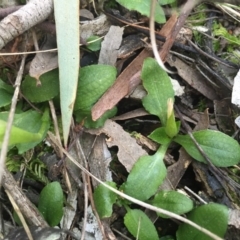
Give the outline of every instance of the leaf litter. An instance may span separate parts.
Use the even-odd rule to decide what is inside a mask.
[[[145,46],[141,53],[136,49],[134,53],[127,54],[119,70],[120,74],[114,84],[95,104],[92,109],[93,120],[97,119],[107,110],[118,104],[119,112],[114,120],[107,120],[102,128],[84,130],[80,137],[84,150],[84,154],[92,173],[104,181],[116,181],[122,183],[140,156],[152,155],[156,148],[151,148],[147,145],[139,146],[137,138],[135,140],[132,133],[136,131],[146,137],[159,125],[155,118],[145,112],[140,111],[131,115],[136,109],[141,107],[141,100],[131,96],[132,92],[141,84],[140,73],[144,59],[152,55],[151,49]],[[185,120],[194,130],[207,129],[218,129],[229,135],[236,134],[238,130],[234,124],[234,117],[232,112],[236,111],[236,115],[239,111],[232,107],[229,100],[231,94],[228,83],[223,83],[222,79],[230,78],[215,68],[211,72],[208,67],[214,65],[208,56],[201,55],[187,40],[183,45],[188,45],[190,49],[187,53],[174,45],[176,36],[173,30],[177,20],[177,16],[173,15],[159,31],[166,39],[165,43],[158,41],[161,48],[159,52],[162,58],[175,72],[173,78],[178,80],[179,90],[184,86],[181,97],[177,98],[176,104]],[[168,152],[173,161],[165,162],[167,166],[167,177],[161,186],[162,190],[178,189],[188,186],[208,202],[212,201],[227,205],[231,210],[229,223],[235,231],[240,230],[237,216],[239,204],[229,193],[234,191],[231,187],[225,188],[224,200],[216,194],[222,186],[205,165],[201,168],[184,150],[173,145]],[[92,35],[105,36],[99,55],[99,63],[108,64],[114,66],[120,66],[118,55],[118,50],[125,37],[129,35],[124,27],[113,26],[110,20],[104,14],[94,19],[81,22],[81,37],[85,40]],[[64,180],[70,179],[70,185],[64,184],[70,187],[66,192],[68,198],[64,216],[61,227],[68,230],[73,223],[77,236],[83,235],[79,230],[84,226],[83,213],[83,197],[78,196],[77,192],[86,184],[96,187],[98,185],[96,181],[89,182],[82,176],[78,168],[67,161],[64,166],[69,172],[65,175]],[[109,219],[111,224],[105,222],[99,225],[99,220],[92,215],[93,210],[89,205],[87,209],[86,239],[92,239],[91,234],[95,235],[93,239],[101,239],[105,235],[112,239],[121,239],[119,232],[130,236],[120,220]],[[56,53],[44,54],[38,53],[31,62],[30,73],[37,79],[44,73],[58,67]],[[239,105],[237,92],[238,74],[233,83],[233,90],[232,103]],[[115,213],[121,220],[122,215],[120,208],[116,206]],[[114,167],[114,163],[117,167],[119,163],[125,168],[119,172]],[[83,157],[75,153],[76,157],[84,165]],[[75,223],[74,218],[77,212],[82,213]],[[48,46],[44,44],[43,49],[55,48],[55,45]],[[231,239],[232,229],[229,229],[227,239]],[[110,229],[110,224],[117,231],[113,233]],[[130,34],[138,34],[137,27]],[[163,234],[172,234],[171,230],[166,230]],[[191,41],[195,40],[200,36],[194,35]],[[213,188],[214,182],[218,182],[217,188]],[[240,170],[235,170],[235,178]],[[185,22],[180,16],[181,25]],[[173,44],[172,52],[168,53]],[[210,113],[204,110],[210,108]],[[87,192],[91,196],[91,189]],[[213,56],[218,55],[217,50]],[[230,26],[232,21],[228,19]],[[136,56],[134,60],[129,58]],[[113,159],[114,154],[117,160]],[[201,44],[197,43],[201,49]],[[203,50],[207,52],[204,46]],[[83,53],[88,55],[87,51]]]

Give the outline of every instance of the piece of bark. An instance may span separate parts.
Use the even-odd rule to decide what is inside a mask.
[[[43,21],[50,15],[53,10],[53,1],[51,0],[41,0],[43,1],[36,0],[32,0],[27,4],[23,6],[23,7],[9,15],[0,22],[0,49],[1,49],[9,42],[19,35],[30,29],[30,28]]]

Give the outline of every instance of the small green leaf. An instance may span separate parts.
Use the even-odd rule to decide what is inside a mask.
[[[176,191],[160,191],[159,193],[155,195],[154,199],[150,201],[150,204],[169,211],[180,215],[188,212],[192,210],[193,208],[193,202],[191,199],[184,195]],[[157,213],[160,217],[169,218],[169,217],[163,214]]]
[[[165,5],[170,4],[176,2],[176,0],[158,0],[158,1],[161,5]]]
[[[102,127],[107,119],[111,118],[116,115],[117,111],[117,108],[115,107],[110,110],[106,111],[97,121],[93,121],[91,116],[91,112],[83,112],[80,110],[74,112],[74,114],[76,117],[76,121],[79,122],[84,122],[84,127],[89,128],[97,128]]]
[[[102,185],[99,185],[95,190],[93,195],[94,199],[95,206],[100,218],[106,218],[111,216],[112,214],[112,207],[114,203],[115,203],[117,199],[117,195],[113,192]],[[106,182],[108,185],[116,189],[117,189],[116,184],[115,182]]]
[[[228,223],[229,212],[227,207],[223,205],[212,203],[205,205],[199,207],[195,209],[188,215],[188,219],[205,228],[222,238],[224,238],[227,229]],[[212,238],[203,233],[189,225],[185,223],[184,223],[182,224],[181,224],[177,232],[177,239],[180,240],[190,240],[194,239],[201,240],[212,240]]]
[[[36,79],[29,76],[30,75],[26,76],[22,84],[21,89],[22,92],[26,98],[32,102],[42,102],[50,100],[59,94],[59,76],[58,69],[55,69],[42,75],[40,77],[41,86],[37,86]]]
[[[18,114],[15,114],[9,142],[9,146],[12,147],[16,145],[18,149],[19,154],[20,154],[32,148],[42,141],[45,136],[50,124],[49,113],[48,109],[46,109],[43,115],[37,112],[32,110]],[[8,117],[9,113],[7,112],[2,112],[0,115],[0,147],[1,149],[3,139],[5,132]]]
[[[0,89],[0,107],[4,107],[10,104],[12,99],[12,94],[8,93],[6,90],[2,89]]]
[[[145,1],[147,0],[117,0],[117,2],[126,8],[130,10],[137,11],[143,15],[148,16],[149,18],[150,12],[151,1],[149,0]],[[155,13],[155,21],[159,23],[165,23],[166,21],[165,14],[163,10],[159,4],[156,4]]]
[[[140,157],[133,167],[128,177],[123,189],[126,194],[136,198],[140,200],[144,201],[148,199],[156,192],[158,188],[161,184],[166,176],[166,168],[163,162],[163,159],[167,149],[167,145],[162,145],[156,153],[152,156],[144,156]]]
[[[174,93],[173,89],[172,84],[169,77],[165,71],[161,68],[155,60],[151,58],[147,58],[144,62],[142,71],[141,76],[142,81],[143,79],[143,86],[149,94],[143,98],[143,104],[145,109],[150,113],[155,115],[159,117],[163,125],[165,126],[167,122],[167,110],[168,108],[167,103],[168,99],[174,98]]]
[[[167,121],[165,129],[167,135],[171,138],[172,138],[178,134],[179,130],[177,123],[175,120],[175,117],[173,107],[173,99],[171,98],[169,99],[168,99],[167,103],[168,107],[167,114]]]
[[[160,144],[169,144],[171,142],[171,138],[166,134],[165,127],[162,127],[155,129],[148,137],[154,141]]]
[[[2,89],[11,94],[15,93],[14,92],[14,88],[10,85],[6,84],[5,82],[0,79],[0,89]]]
[[[10,85],[7,84],[0,79],[0,107],[4,107],[10,104],[11,102],[14,90],[14,88]]]
[[[92,51],[96,51],[100,50],[101,46],[102,39],[99,38],[99,36],[93,36],[95,35],[91,36],[87,39],[88,45],[87,43],[87,48]],[[93,41],[95,42],[90,42]]]
[[[40,197],[38,207],[39,210],[43,215],[45,219],[49,224],[51,227],[58,225],[63,215],[63,192],[61,186],[58,182],[53,182],[44,187],[40,194]]]
[[[127,213],[124,218],[124,223],[127,228],[132,235],[136,238],[140,240],[157,240],[159,239],[158,234],[154,225],[145,213],[140,210],[136,209],[129,209]]]
[[[232,166],[240,162],[240,148],[238,142],[229,136],[223,133],[217,131],[211,130],[203,130],[192,133],[193,135],[206,154],[214,165],[220,167],[225,167]],[[206,163],[204,158],[198,150],[194,143],[191,139],[189,135],[179,135],[173,140],[183,146],[190,156],[199,161]]]

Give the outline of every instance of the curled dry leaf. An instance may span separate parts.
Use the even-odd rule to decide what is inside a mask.
[[[97,18],[93,20],[80,22],[81,26],[80,25],[81,33],[81,38],[86,41],[90,36],[94,35],[101,36],[107,33],[111,25],[106,16],[107,15],[102,15]]]
[[[30,76],[35,78],[38,80],[41,75],[58,67],[58,56],[56,51],[52,52],[49,52],[37,53],[30,65],[30,69],[29,72]],[[57,39],[53,36],[48,34],[47,39],[41,50],[49,50],[57,47],[56,40]]]
[[[123,130],[123,128],[118,124],[111,120],[107,120],[102,128],[96,129],[91,129],[86,131],[90,133],[90,134],[94,134],[98,135],[102,133],[106,134],[109,137],[107,141],[107,144],[109,147],[116,146],[118,147],[118,160],[124,165],[128,172],[132,169],[133,165],[135,164],[139,157],[144,156],[142,155],[147,155],[146,151],[144,150],[139,146],[134,138],[130,136],[130,134]]]

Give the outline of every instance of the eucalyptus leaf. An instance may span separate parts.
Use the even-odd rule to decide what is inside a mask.
[[[111,216],[112,214],[112,207],[114,203],[115,203],[117,199],[117,195],[115,193],[108,189],[103,185],[99,185],[95,190],[93,195],[94,199],[95,206],[100,218],[106,218]],[[115,182],[106,182],[106,184],[116,189],[117,189],[116,184]]]
[[[40,86],[37,86],[36,79],[27,75],[24,80],[21,86],[21,90],[25,97],[32,102],[44,102],[50,100],[59,94],[59,69],[55,69],[46,73],[45,73],[39,77],[41,84]]]
[[[159,240],[158,234],[154,225],[145,213],[140,210],[136,209],[128,209],[127,213],[124,218],[124,223],[127,228],[132,235],[136,238],[140,240]]]
[[[80,29],[79,17],[80,5],[80,1],[70,0],[67,1],[63,0],[54,0],[54,12],[56,28],[57,37],[58,55],[59,71],[60,87],[60,102],[62,117],[63,135],[65,147],[67,144],[68,138],[72,116],[73,109],[76,96],[78,80],[79,70],[80,48],[79,49]]]
[[[116,0],[117,2],[126,8],[130,10],[137,11],[143,15],[148,16],[149,18],[150,12],[151,1],[149,0]],[[165,23],[166,21],[165,14],[163,10],[159,4],[156,4],[155,13],[155,21],[159,23]]]
[[[167,149],[167,145],[162,145],[156,153],[152,156],[144,156],[140,157],[133,167],[131,171],[123,188],[124,193],[140,200],[144,201],[150,198],[156,192],[158,188],[161,184],[166,176],[166,168],[163,162],[163,159]]]
[[[205,153],[214,165],[220,167],[225,167],[232,166],[240,162],[240,148],[238,142],[229,136],[221,132],[212,130],[202,130],[193,133],[193,135],[196,140],[202,148]],[[189,135],[179,135],[174,138],[174,141],[178,143],[183,146],[190,156],[199,161],[206,163],[204,158],[199,151],[191,139]]]
[[[58,225],[63,215],[63,192],[61,186],[58,182],[52,182],[44,187],[40,194],[40,197],[38,207],[39,211],[41,212],[45,219],[51,227]]]
[[[219,237],[224,238],[227,228],[228,225],[229,211],[227,207],[223,205],[212,203],[198,207],[188,214],[188,219],[205,228],[219,236]],[[190,240],[194,239],[201,240],[212,240],[212,238],[203,233],[189,225],[185,223],[184,223],[182,224],[181,224],[177,232],[177,239],[180,240]]]
[[[150,204],[169,211],[180,215],[188,212],[192,210],[194,206],[193,203],[193,201],[188,197],[176,191],[161,191],[155,195],[153,200],[150,201]],[[159,213],[156,213],[161,217],[166,218],[170,218],[169,217],[163,214]]]
[[[142,101],[145,109],[150,113],[159,117],[161,121],[161,123],[165,126],[167,122],[167,114],[168,104],[167,106],[168,99],[174,99],[174,91],[169,77],[165,71],[161,68],[155,60],[151,58],[147,58],[144,62],[141,77],[144,87],[148,93],[148,95],[144,97]]]

